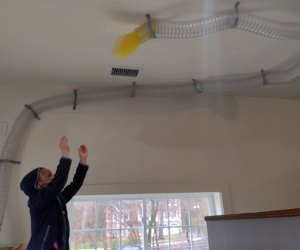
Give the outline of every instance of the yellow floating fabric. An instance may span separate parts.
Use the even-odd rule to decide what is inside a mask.
[[[138,34],[135,29],[135,31],[132,32],[117,39],[117,40],[113,49],[112,48],[112,53],[116,56],[122,58],[126,57],[134,52],[139,46],[142,42],[142,40],[138,35]]]

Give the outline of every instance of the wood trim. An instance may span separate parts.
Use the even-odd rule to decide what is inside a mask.
[[[291,217],[300,216],[300,207],[295,209],[278,210],[270,211],[258,212],[250,213],[230,214],[226,215],[214,216],[206,216],[205,219],[206,221],[225,220],[232,220],[251,219],[259,219],[268,218],[287,217]]]

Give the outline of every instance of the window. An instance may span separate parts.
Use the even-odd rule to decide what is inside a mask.
[[[73,198],[69,205],[71,234],[70,241],[71,250],[87,249],[100,250],[139,250],[143,249],[152,250],[183,250],[187,249],[208,250],[208,243],[206,223],[204,217],[208,215],[214,215],[219,211],[224,211],[219,207],[222,203],[220,193],[180,193],[178,194],[145,194],[141,195],[77,196]]]

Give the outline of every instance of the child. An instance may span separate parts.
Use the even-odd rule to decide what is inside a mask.
[[[43,167],[37,168],[28,173],[22,180],[20,184],[21,190],[29,197],[28,206],[30,210],[31,222],[31,237],[28,245],[27,250],[69,250],[69,225],[66,206],[66,203],[75,195],[82,185],[88,169],[87,161],[88,149],[85,145],[81,145],[78,149],[80,161],[73,179],[72,183],[65,187],[67,181],[72,159],[69,158],[69,145],[67,136],[63,136],[60,141],[60,145],[59,145],[62,156],[60,160],[55,174],[53,175],[49,169]]]

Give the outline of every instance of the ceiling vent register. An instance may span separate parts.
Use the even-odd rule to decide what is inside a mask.
[[[109,70],[109,75],[112,77],[123,77],[138,78],[140,76],[141,70],[142,69],[136,68],[129,68],[115,67],[111,67]]]

